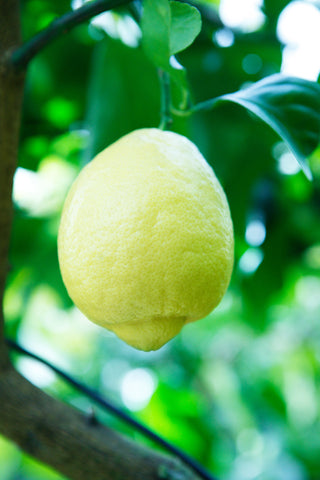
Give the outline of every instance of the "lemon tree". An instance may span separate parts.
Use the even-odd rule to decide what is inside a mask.
[[[224,192],[213,171],[194,144],[180,134],[156,129],[141,129],[127,135],[103,151],[83,169],[71,189],[64,206],[59,233],[59,258],[62,275],[69,294],[81,311],[92,321],[115,332],[119,337],[134,347],[144,350],[158,349],[180,331],[184,324],[200,319],[210,313],[220,301],[229,284],[233,263],[233,231],[229,208]]]
[[[8,365],[8,348],[50,365],[50,357],[69,367],[77,378],[85,371],[85,383],[121,400],[126,408],[137,411],[137,402],[127,402],[136,391],[146,392],[138,414],[145,424],[160,435],[194,457],[221,478],[249,478],[253,469],[261,476],[281,480],[284,467],[294,477],[314,477],[319,470],[317,361],[319,348],[319,260],[320,96],[319,71],[314,58],[307,80],[283,75],[291,40],[282,40],[278,23],[286,7],[300,9],[299,18],[313,32],[318,12],[315,4],[304,5],[315,22],[304,19],[302,2],[266,0],[263,7],[264,24],[251,31],[228,26],[220,16],[219,1],[130,0],[22,2],[23,41],[19,31],[19,0],[0,0],[1,100],[0,127],[1,294],[6,283],[0,325],[0,351],[0,431],[28,452],[28,456],[2,441],[0,477],[59,478],[54,473],[30,461],[30,454],[70,479],[107,478],[154,478],[155,472],[162,476],[175,476],[172,456],[166,470],[156,454],[151,472],[143,446],[124,441],[112,430],[102,428],[103,416],[82,417],[65,404],[87,408],[84,394],[145,434],[148,429],[51,364],[52,369],[84,393],[74,392],[14,355],[12,359],[22,374],[64,401],[59,404],[28,383]],[[160,126],[191,138],[215,170],[228,196],[236,240],[234,278],[228,302],[213,314],[213,322],[198,322],[196,328],[186,327],[183,338],[155,355],[138,353],[93,328],[78,315],[62,282],[56,255],[56,234],[68,180],[79,165],[91,160],[72,188],[64,210],[59,239],[60,266],[70,295],[88,318],[104,326],[138,348],[155,349],[177,333],[182,326],[207,314],[217,303],[226,289],[233,251],[228,206],[213,173],[196,151],[185,138],[150,128]],[[159,442],[206,480],[212,477],[175,448],[163,440]],[[24,101],[24,113],[20,113],[24,73],[32,59]],[[8,259],[12,199],[15,207],[10,252]],[[310,63],[312,41],[302,56]],[[19,117],[23,120],[17,158]],[[19,159],[19,166],[11,193],[12,175]],[[98,14],[118,7],[115,12],[96,18]],[[170,148],[163,138],[178,139]],[[90,27],[73,28],[88,19]],[[64,39],[44,48],[62,33]],[[145,128],[143,146],[138,129]],[[297,61],[294,71],[305,74]]]

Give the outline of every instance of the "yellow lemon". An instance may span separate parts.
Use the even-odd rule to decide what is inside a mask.
[[[233,266],[233,228],[226,196],[212,169],[192,142],[178,134],[153,128],[137,130],[123,137],[96,156],[80,173],[70,190],[63,209],[58,240],[59,261],[63,279],[70,296],[79,309],[92,321],[112,331],[130,345],[145,351],[158,349],[178,333],[185,324],[205,317],[218,305],[228,286]]]

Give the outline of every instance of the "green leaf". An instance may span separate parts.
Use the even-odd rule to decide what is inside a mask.
[[[179,64],[174,57],[174,54],[184,49],[191,44],[200,31],[201,27],[201,16],[197,9],[187,4],[174,1],[164,0],[152,1],[154,0],[144,0],[143,5],[143,14],[141,23],[143,38],[142,43],[145,53],[155,66],[169,73],[171,79],[175,84],[180,92],[179,104],[184,108],[187,102],[188,94],[188,87],[185,68]]]
[[[143,5],[142,27],[143,41],[142,41],[145,52],[150,59],[156,66],[168,71],[170,70],[169,60],[171,56],[187,48],[194,40],[201,30],[201,15],[197,9],[187,4],[174,1],[164,0],[144,0]]]
[[[156,125],[159,121],[160,99],[160,92],[157,74],[153,66],[142,49],[129,47],[118,40],[108,37],[97,43],[91,69],[88,96],[88,108],[85,122],[90,131],[90,138],[84,154],[86,162],[90,160],[100,151],[126,133],[139,128]]]
[[[256,115],[274,129],[290,147],[307,177],[311,180],[311,172],[305,158],[318,146],[320,139],[320,84],[298,78],[275,74],[260,81],[249,87],[231,94],[224,95],[218,99],[217,104],[221,101],[230,101],[241,105]]]
[[[186,3],[182,3],[174,1],[170,2],[171,17],[170,40],[170,54],[173,55],[183,50],[193,43],[193,42],[201,30],[201,16],[198,10],[194,7]]]
[[[141,23],[143,38],[142,43],[146,54],[149,58],[156,66],[166,70],[169,68],[170,49],[170,33],[171,15],[169,0],[144,0],[143,5],[143,14]]]

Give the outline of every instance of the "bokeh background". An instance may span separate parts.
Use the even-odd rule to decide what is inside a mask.
[[[58,265],[56,240],[61,210],[67,190],[80,169],[97,152],[120,136],[140,127],[157,127],[160,121],[160,89],[156,70],[145,57],[140,45],[140,29],[130,11],[124,8],[114,13],[102,14],[49,46],[31,62],[26,84],[19,163],[14,182],[15,214],[10,257],[11,271],[5,298],[6,335],[65,370],[101,393],[199,461],[222,480],[320,480],[320,150],[309,158],[314,180],[308,182],[293,156],[272,130],[237,105],[224,105],[211,112],[183,120],[174,118],[173,128],[195,142],[217,173],[229,199],[236,239],[234,272],[231,285],[222,303],[209,317],[185,328],[181,334],[157,352],[145,353],[134,350],[106,331],[92,324],[73,306],[62,283]],[[187,68],[193,99],[199,102],[237,89],[278,71],[317,81],[320,69],[320,1],[255,0],[209,0],[199,3],[205,13],[202,32],[194,44],[176,59]],[[94,409],[99,419],[140,442],[147,442],[141,436],[101,410],[42,365],[25,357],[11,354],[17,369],[37,386],[88,414]],[[58,480],[62,477],[22,453],[11,443],[0,436],[0,480]],[[60,15],[81,5],[82,1],[23,0],[22,5],[23,36],[27,39]]]

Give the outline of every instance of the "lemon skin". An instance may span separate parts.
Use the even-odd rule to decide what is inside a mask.
[[[70,296],[79,309],[93,322],[114,332],[123,340],[136,348],[147,351],[159,348],[178,333],[185,324],[205,317],[218,305],[228,286],[232,272],[234,243],[233,230],[229,207],[225,194],[213,171],[195,145],[185,137],[178,134],[157,129],[141,129],[128,134],[101,152],[82,170],[69,191],[62,213],[58,238],[58,255],[63,280]]]

